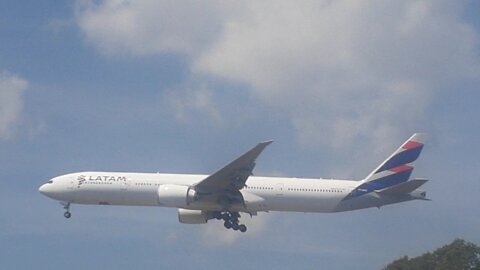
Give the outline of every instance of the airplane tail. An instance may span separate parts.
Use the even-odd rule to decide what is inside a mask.
[[[415,133],[390,156],[383,162],[364,179],[361,181],[367,182],[371,185],[376,186],[377,190],[385,188],[405,182],[408,180],[414,168],[413,164],[419,156],[423,148],[425,140],[425,134],[421,133]]]
[[[392,154],[365,178],[361,180],[362,184],[357,187],[354,191],[345,198],[346,199],[359,196],[374,191],[381,191],[398,185],[408,181],[414,168],[413,164],[419,156],[423,148],[425,139],[425,134],[421,133],[415,133]]]

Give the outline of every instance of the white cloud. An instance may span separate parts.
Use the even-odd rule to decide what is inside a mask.
[[[119,0],[97,1],[81,0],[76,2],[76,20],[88,40],[102,51],[108,53],[146,54],[171,52],[192,55],[201,50],[217,36],[222,26],[221,22],[224,16],[229,13],[230,8],[228,3],[214,0],[206,1],[158,1],[154,0],[138,1]]]
[[[19,117],[22,111],[23,107],[23,103],[22,96],[24,91],[28,85],[27,81],[15,75],[13,75],[4,71],[0,73],[0,139],[6,139],[12,136],[14,130],[19,120]]]
[[[289,112],[296,127],[301,141],[309,145],[317,143],[349,147],[357,137],[387,137],[418,126],[434,89],[457,80],[474,77],[478,72],[479,63],[474,50],[477,40],[476,32],[458,19],[458,8],[450,7],[454,4],[438,1],[366,2],[354,1],[309,1],[281,3],[261,1],[250,4],[250,10],[241,18],[230,20],[218,41],[193,63],[197,71],[250,84],[255,95],[278,108]]]
[[[172,109],[175,115],[176,119],[182,122],[187,123],[201,119],[200,122],[207,123],[214,125],[222,125],[223,119],[215,104],[213,92],[205,86],[201,86],[195,87],[183,87],[183,89],[172,89],[164,94],[164,103]]]
[[[184,1],[173,4],[165,1],[77,1],[76,20],[89,42],[101,50],[110,53],[129,53],[135,55],[163,53],[179,53],[187,56],[194,77],[207,78],[210,82],[219,79],[250,86],[248,93],[275,109],[285,112],[296,129],[297,137],[305,146],[329,147],[344,152],[361,139],[363,149],[357,149],[358,155],[368,149],[369,153],[382,152],[388,144],[388,149],[413,131],[423,131],[425,112],[436,91],[448,89],[465,79],[478,80],[480,62],[476,51],[478,47],[478,33],[461,18],[466,1],[411,0],[407,1],[293,1],[243,1],[239,3],[212,1]],[[186,91],[184,95],[172,94],[178,119],[183,119],[199,110],[216,120],[221,114],[215,107],[215,91]]]

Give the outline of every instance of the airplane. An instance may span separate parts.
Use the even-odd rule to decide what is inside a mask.
[[[261,142],[227,165],[210,175],[115,172],[80,172],[67,174],[55,177],[39,187],[39,192],[46,196],[61,202],[65,209],[64,218],[71,218],[70,204],[111,205],[156,206],[178,208],[178,219],[180,223],[195,224],[203,224],[213,219],[222,220],[225,228],[245,232],[248,228],[240,222],[240,213],[255,216],[259,212],[280,211],[325,213],[334,212],[341,212],[381,206],[413,200],[427,200],[426,192],[417,189],[427,182],[427,179],[409,179],[416,161],[424,147],[425,133],[415,133],[383,162],[362,180],[334,180],[253,176],[252,172],[256,164],[256,159],[272,141]]]

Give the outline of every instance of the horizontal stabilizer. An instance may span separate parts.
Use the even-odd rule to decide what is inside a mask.
[[[424,184],[429,180],[425,179],[414,179],[409,181],[401,183],[385,189],[378,191],[377,190],[377,194],[386,195],[398,195],[407,194],[412,192]]]

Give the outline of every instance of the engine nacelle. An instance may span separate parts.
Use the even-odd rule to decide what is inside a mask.
[[[200,210],[192,210],[179,208],[178,211],[178,218],[180,223],[193,224],[202,224],[207,223],[208,218],[207,217],[206,213]]]
[[[195,190],[187,186],[166,184],[167,185],[160,185],[157,192],[158,196],[158,201],[161,206],[182,208],[186,207],[191,203],[196,200],[197,196]]]

